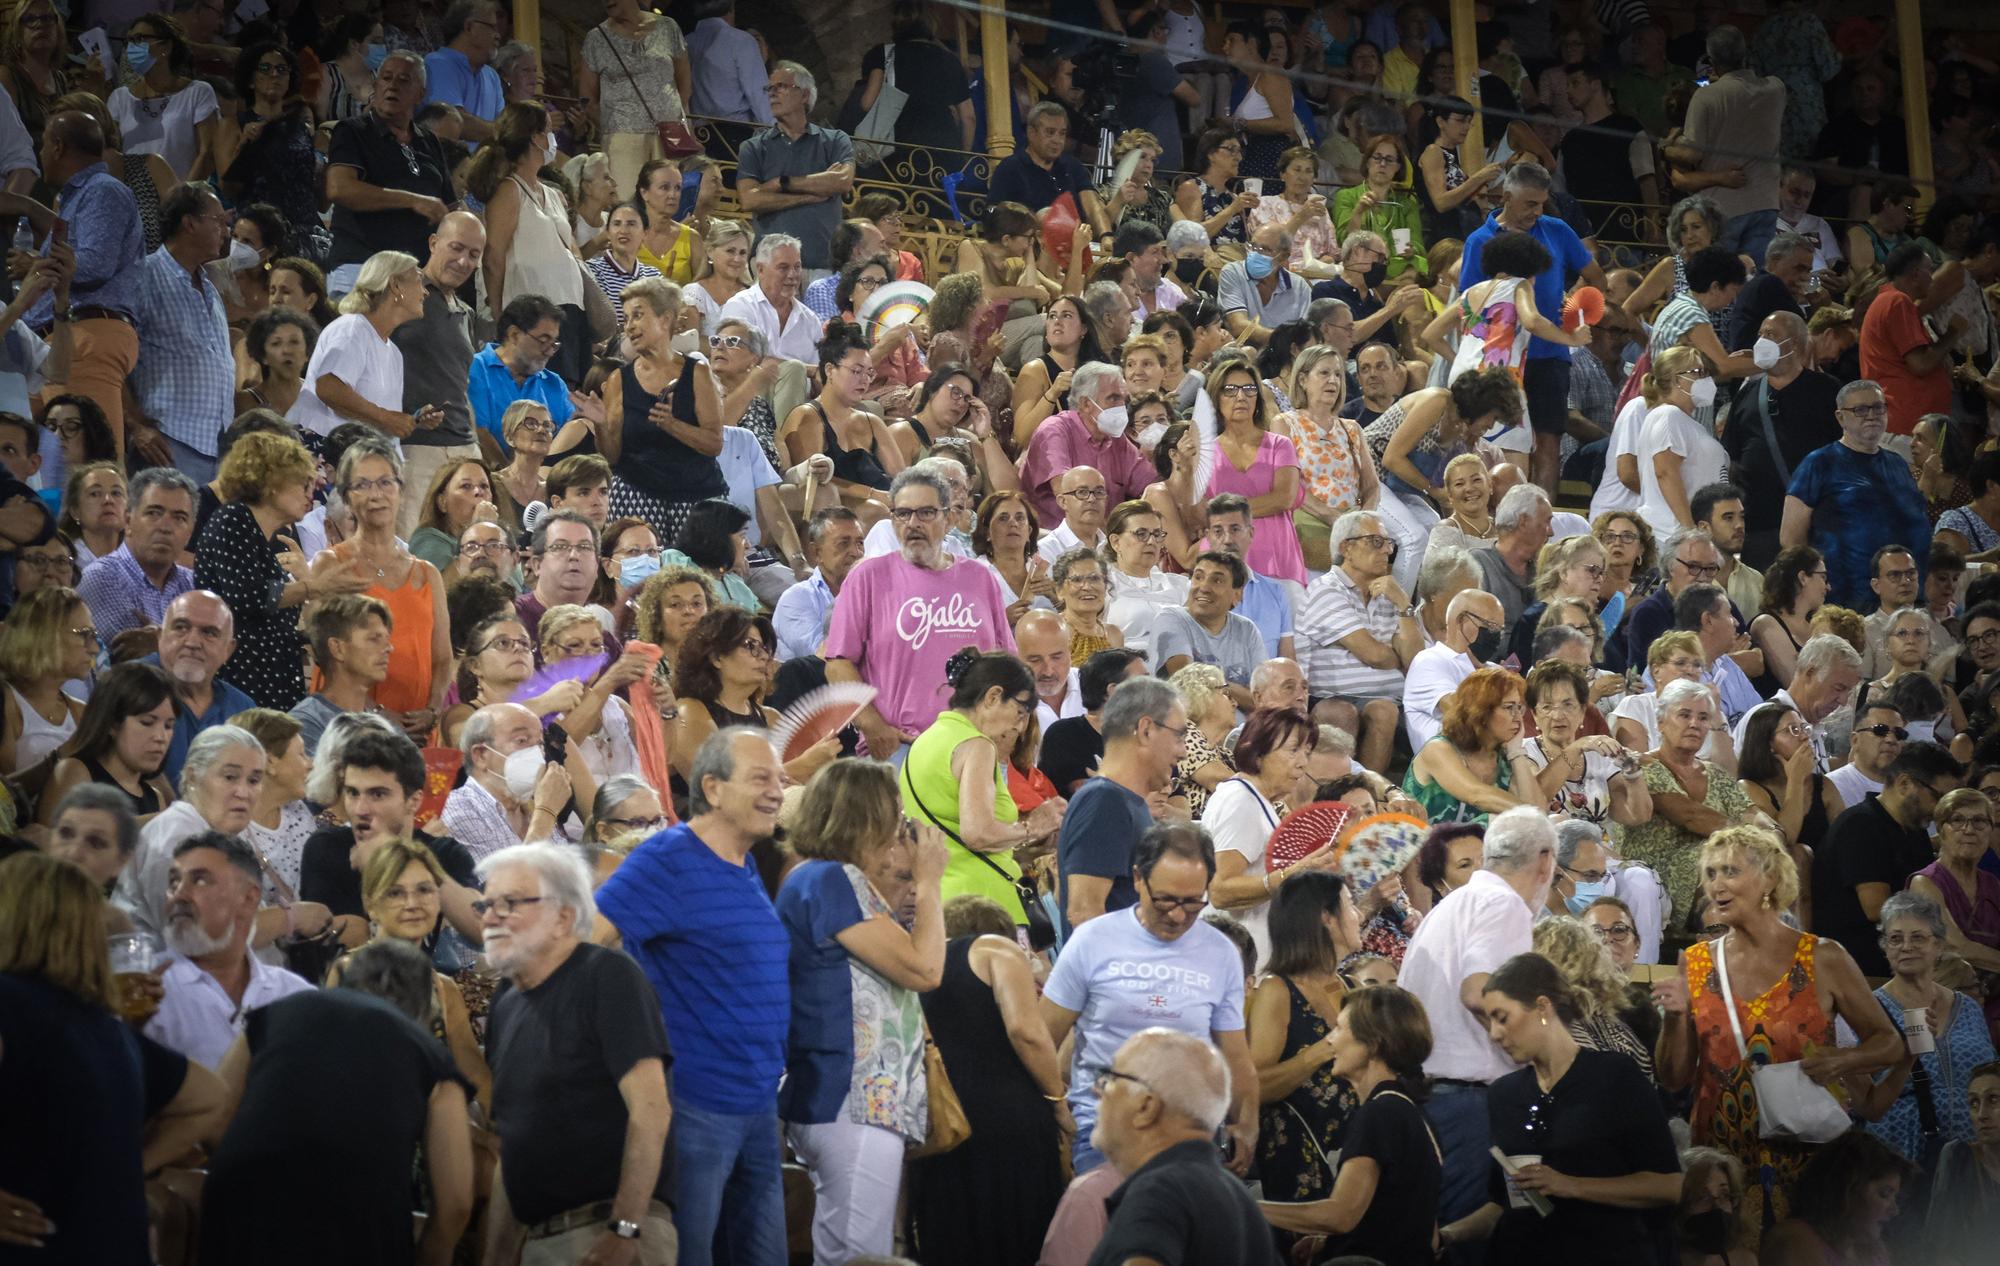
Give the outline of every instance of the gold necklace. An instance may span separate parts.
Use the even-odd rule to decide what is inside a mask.
[[[1490,516],[1485,528],[1475,528],[1470,521],[1463,516],[1462,512],[1454,511],[1450,518],[1466,535],[1474,537],[1485,537],[1491,529],[1492,524]]]

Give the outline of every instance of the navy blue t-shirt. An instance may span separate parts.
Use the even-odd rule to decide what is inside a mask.
[[[719,857],[684,823],[652,837],[635,850],[596,893],[597,907],[620,931],[626,951],[640,964],[658,997],[675,1056],[670,1071],[673,1102],[716,1113],[743,1115],[770,1111],[784,1065],[790,1006],[788,967],[789,940],[765,890],[753,859],[737,866]]]
[[[1825,556],[1829,589],[1826,601],[1866,613],[1880,605],[1871,587],[1870,562],[1878,548],[1892,543],[1910,547],[1920,572],[1926,568],[1931,525],[1925,513],[1926,500],[1918,489],[1907,461],[1886,449],[1867,455],[1837,441],[1813,452],[1795,470],[1787,495],[1800,499],[1812,512],[1808,542]]]
[[[1058,844],[1059,880],[1058,894],[1065,937],[1073,930],[1067,916],[1067,879],[1074,873],[1112,880],[1105,904],[1106,913],[1136,905],[1137,895],[1132,876],[1132,852],[1142,834],[1153,824],[1150,809],[1143,797],[1104,777],[1093,777],[1080,786],[1065,811]]]

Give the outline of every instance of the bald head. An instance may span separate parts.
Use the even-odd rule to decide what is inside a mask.
[[[1086,543],[1094,543],[1103,526],[1108,507],[1106,483],[1102,474],[1090,466],[1075,466],[1060,475],[1055,484],[1058,503],[1068,524]]]
[[[1496,596],[1480,589],[1467,589],[1454,595],[1447,607],[1443,642],[1454,650],[1467,653],[1485,635],[1482,650],[1492,650],[1491,644],[1507,633],[1503,606]],[[1477,656],[1482,659],[1494,658],[1491,654]]]
[[[106,146],[105,134],[100,124],[88,114],[73,110],[63,110],[49,117],[44,127],[40,157],[44,179],[59,188],[78,172],[102,160]]]
[[[1019,655],[1034,675],[1036,694],[1059,712],[1069,689],[1071,665],[1069,630],[1054,612],[1031,608],[1015,625],[1015,637]]]
[[[462,210],[448,213],[439,223],[430,240],[430,254],[424,268],[426,277],[444,289],[455,292],[479,269],[487,239],[485,226],[478,216]]]

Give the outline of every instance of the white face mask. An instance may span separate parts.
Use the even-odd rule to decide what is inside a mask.
[[[1712,405],[1716,397],[1717,385],[1713,378],[1704,377],[1695,380],[1690,384],[1689,393],[1693,404],[1698,408],[1706,408]]]
[[[534,743],[507,756],[504,763],[503,775],[509,795],[518,801],[526,801],[532,798],[542,770],[547,764],[541,744]]]
[[[1116,438],[1124,434],[1129,423],[1129,413],[1126,405],[1118,405],[1102,409],[1098,415],[1095,425],[1107,437]]]
[[[1783,356],[1785,344],[1767,338],[1759,337],[1753,346],[1753,362],[1760,369],[1768,371],[1777,365]]]

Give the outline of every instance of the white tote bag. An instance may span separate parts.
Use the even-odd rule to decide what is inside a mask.
[[[1760,1136],[1769,1139],[1784,1139],[1815,1144],[1828,1142],[1850,1129],[1849,1115],[1831,1093],[1805,1075],[1800,1061],[1758,1064],[1752,1068],[1752,1082],[1758,1103]],[[1750,1061],[1731,988],[1722,937],[1709,943],[1734,1037],[1741,1059]]]
[[[857,126],[852,141],[855,162],[861,167],[886,162],[892,154],[896,125],[909,97],[896,86],[895,65],[895,47],[892,43],[884,46],[884,82],[874,103]]]

